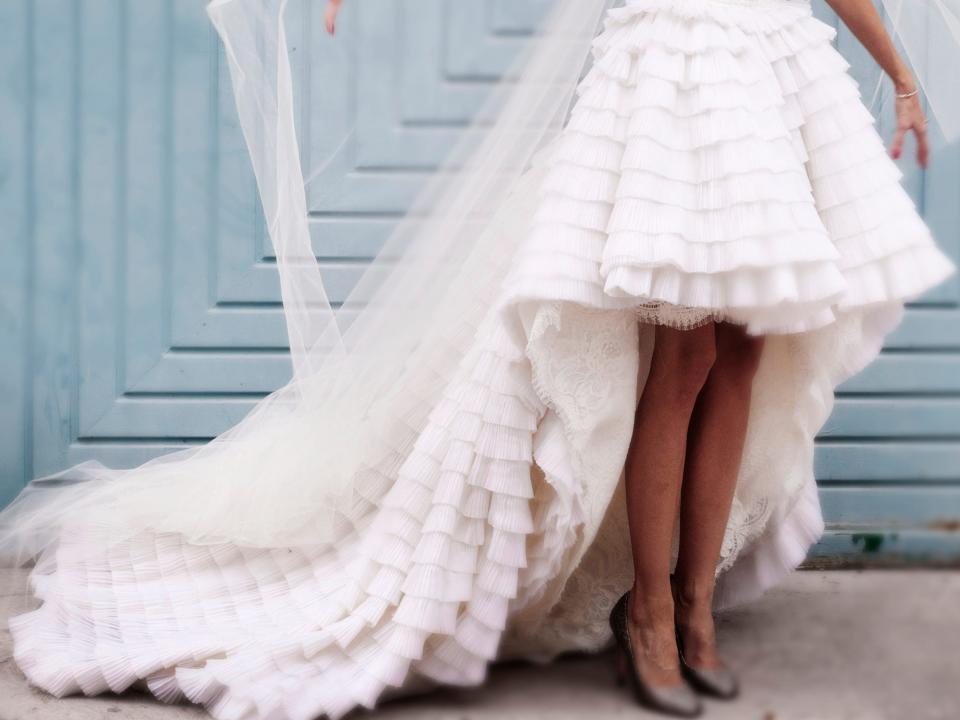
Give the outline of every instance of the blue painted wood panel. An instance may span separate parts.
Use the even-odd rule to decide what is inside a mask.
[[[219,46],[199,0],[7,0],[0,5],[0,215],[4,220],[0,280],[0,504],[11,498],[27,479],[88,458],[127,467],[171,449],[205,441],[235,423],[261,396],[288,378],[289,366],[274,259],[266,236]],[[490,81],[500,76],[551,0],[366,0],[348,5],[336,42],[323,36],[320,0],[290,0],[291,59],[306,88],[297,109],[305,162],[333,155],[307,186],[314,242],[331,297],[342,300],[417,190],[424,174],[456,140],[459,127],[478,111]],[[955,278],[913,305],[876,363],[841,388],[833,415],[821,434],[816,463],[830,532],[814,553],[820,557],[960,558],[960,286]],[[939,149],[926,173],[904,158],[907,185],[946,251],[960,259],[960,148]],[[877,69],[855,39],[839,26],[838,46],[851,61],[865,93],[872,91]],[[886,93],[879,111],[881,132],[891,136],[892,109]],[[822,0],[817,0],[817,14],[836,25]]]

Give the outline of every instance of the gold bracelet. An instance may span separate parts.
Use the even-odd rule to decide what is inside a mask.
[[[918,88],[908,93],[896,94],[896,99],[906,99],[914,96],[919,93],[919,88]]]

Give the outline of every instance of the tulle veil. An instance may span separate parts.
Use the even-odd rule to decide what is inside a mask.
[[[359,475],[386,457],[382,437],[418,425],[417,414],[439,394],[470,340],[462,331],[463,319],[479,317],[487,310],[489,285],[517,242],[521,228],[503,228],[505,202],[543,149],[562,128],[602,16],[616,0],[557,0],[534,37],[491,92],[472,123],[460,131],[456,146],[435,169],[343,304],[334,308],[324,286],[316,257],[330,239],[322,230],[313,238],[304,180],[312,181],[331,154],[349,152],[355,134],[347,127],[342,137],[324,137],[321,150],[304,169],[303,129],[296,124],[302,74],[292,65],[285,18],[287,0],[211,0],[206,9],[220,37],[229,64],[240,125],[246,141],[278,267],[293,370],[292,380],[259,402],[241,422],[207,444],[159,457],[136,468],[118,471],[90,461],[31,483],[0,516],[0,555],[19,564],[55,546],[61,528],[72,521],[99,527],[116,543],[146,529],[179,533],[194,544],[229,542],[252,547],[283,547],[334,542],[340,533],[338,509],[351,502],[351,488]],[[935,116],[949,141],[960,135],[960,108],[949,75],[923,55],[930,26],[938,29],[954,52],[960,39],[960,0],[884,0],[890,19],[915,68]]]
[[[101,528],[116,543],[144,529],[180,533],[194,543],[230,542],[249,547],[282,547],[331,543],[338,536],[337,509],[351,502],[351,488],[359,473],[384,459],[379,438],[417,420],[405,416],[437,397],[470,338],[463,337],[463,320],[485,312],[488,302],[481,290],[491,280],[492,262],[510,251],[508,234],[491,232],[502,206],[535,155],[561,128],[602,16],[613,0],[560,0],[491,93],[470,125],[461,130],[454,148],[433,171],[342,305],[333,307],[323,283],[316,257],[333,238],[312,235],[304,179],[318,174],[317,165],[304,170],[295,108],[303,88],[293,67],[285,22],[286,0],[211,0],[206,9],[222,41],[230,69],[239,120],[256,177],[263,212],[276,255],[293,369],[292,380],[260,401],[241,422],[207,444],[158,457],[136,468],[118,470],[90,461],[32,482],[0,516],[0,554],[18,564],[53,546],[63,525],[75,521]],[[348,152],[353,130],[346,128],[343,137],[333,137],[337,152]]]

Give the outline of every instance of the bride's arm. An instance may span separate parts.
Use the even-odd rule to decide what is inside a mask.
[[[917,89],[915,81],[907,65],[897,51],[872,0],[827,0],[827,2],[893,82],[898,95],[913,93]],[[926,168],[929,152],[925,118],[919,100],[919,94],[914,94],[909,97],[896,99],[897,131],[891,147],[891,154],[895,159],[901,156],[905,134],[912,129],[917,138],[917,158],[920,165]]]
[[[328,0],[325,15],[325,23],[326,29],[332,36],[335,32],[336,24],[336,19],[342,5],[342,0]]]

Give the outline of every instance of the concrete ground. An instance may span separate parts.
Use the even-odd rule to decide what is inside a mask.
[[[719,628],[724,657],[741,673],[743,694],[735,703],[708,702],[706,718],[723,720],[957,720],[960,713],[960,572],[921,571],[821,572],[801,572],[753,606],[723,615]],[[597,655],[564,657],[547,666],[513,663],[494,666],[487,683],[481,688],[438,690],[426,695],[383,703],[375,713],[360,711],[350,716],[354,720],[376,717],[391,720],[483,720],[654,717],[634,707],[626,690],[615,686],[610,652]],[[91,720],[97,718],[145,720],[181,720],[206,717],[196,707],[164,707],[141,695],[57,700],[29,688],[10,658],[10,638],[4,621],[0,645],[0,720]],[[18,577],[0,576],[0,588],[21,589]]]

